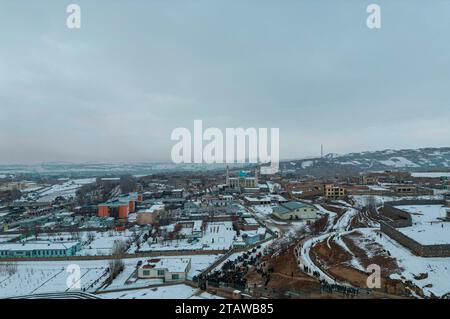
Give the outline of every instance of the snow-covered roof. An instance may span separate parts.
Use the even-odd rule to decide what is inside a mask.
[[[151,260],[146,264],[142,265],[141,268],[164,269],[165,269],[170,272],[185,272],[187,271],[190,264],[191,260],[190,258],[164,258],[160,259],[157,259]]]
[[[7,243],[0,246],[0,250],[5,251],[20,251],[43,250],[66,250],[78,245],[79,245],[79,242],[57,242],[43,241],[41,242],[28,242],[24,244],[20,243]]]

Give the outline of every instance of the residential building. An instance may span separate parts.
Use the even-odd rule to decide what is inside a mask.
[[[152,205],[150,208],[139,210],[136,214],[136,221],[138,225],[153,225],[158,219],[158,218],[162,212],[164,212],[165,205],[159,204],[154,204],[156,205]]]
[[[149,260],[138,268],[138,278],[153,279],[159,278],[166,282],[180,282],[186,280],[189,271],[191,267],[191,258],[162,258],[160,259],[153,259]]]
[[[337,199],[342,198],[346,195],[346,191],[345,188],[339,186],[334,184],[325,184],[324,187],[324,194],[326,198]]]
[[[131,193],[127,195],[122,195],[118,197],[111,199],[104,203],[98,205],[98,217],[107,217],[111,216],[120,219],[127,219],[129,213],[134,213],[136,210],[136,203],[142,201],[142,194],[136,193]]]
[[[235,177],[230,177],[229,174],[229,169],[227,166],[226,177],[226,185],[231,188],[258,188],[259,185],[258,180],[258,171],[256,168],[255,173],[255,177],[250,177],[244,172],[240,172],[239,176]]]

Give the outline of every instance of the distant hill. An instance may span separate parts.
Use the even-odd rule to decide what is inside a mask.
[[[321,158],[314,158],[282,162],[280,166],[283,172],[287,173],[291,171],[303,174],[318,175],[329,175],[340,174],[344,175],[370,171],[393,170],[424,171],[435,171],[439,170],[450,171],[450,146],[443,148],[429,148],[398,150],[391,149],[379,151],[371,151],[341,155],[333,154],[328,154]]]

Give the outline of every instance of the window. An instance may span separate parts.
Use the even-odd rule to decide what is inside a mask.
[[[160,276],[164,276],[165,273],[164,270],[157,270],[157,275]]]
[[[150,271],[148,270],[144,270],[143,273],[144,276],[150,276]]]
[[[180,279],[179,276],[179,274],[172,274],[172,280],[176,280]]]

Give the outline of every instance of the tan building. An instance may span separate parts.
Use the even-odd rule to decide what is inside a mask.
[[[346,194],[346,189],[337,185],[331,184],[325,184],[324,187],[324,194],[326,198],[329,198],[336,199],[344,197]]]
[[[145,209],[141,210],[136,213],[136,221],[138,225],[153,225],[158,219],[158,218],[164,210],[165,205],[160,204],[162,205],[154,205],[147,209]]]

